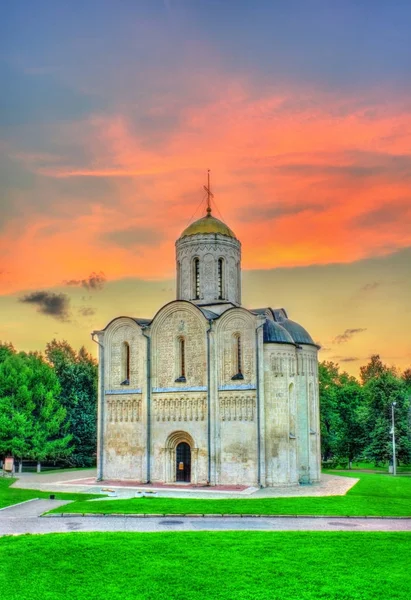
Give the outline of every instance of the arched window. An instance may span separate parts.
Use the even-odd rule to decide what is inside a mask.
[[[186,382],[186,367],[185,344],[185,338],[181,336],[178,339],[178,376],[175,381],[178,382]]]
[[[177,298],[180,298],[181,290],[181,280],[180,282],[181,276],[181,265],[180,261],[177,261]]]
[[[309,402],[310,428],[310,432],[311,434],[315,434],[317,429],[316,416],[316,410],[314,392],[312,383],[310,383],[309,386]]]
[[[121,367],[122,369],[122,378],[121,385],[129,385],[130,381],[130,347],[128,342],[124,342],[122,345]]]
[[[296,439],[296,406],[294,389],[294,385],[291,383],[289,386],[289,435],[290,439]]]
[[[220,300],[224,299],[224,261],[221,257],[218,260],[218,297]]]
[[[235,374],[232,378],[232,380],[240,380],[244,379],[243,373],[243,369],[242,342],[241,335],[238,333],[234,335],[234,366]]]
[[[194,298],[199,300],[200,296],[200,263],[199,258],[195,258],[194,261],[193,269],[194,289]]]

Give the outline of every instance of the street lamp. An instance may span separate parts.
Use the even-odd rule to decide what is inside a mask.
[[[395,407],[397,403],[396,402],[392,402],[392,431],[391,429],[392,437],[392,442],[393,462],[393,474],[395,477],[396,473],[396,458],[395,437],[395,419],[394,415]]]

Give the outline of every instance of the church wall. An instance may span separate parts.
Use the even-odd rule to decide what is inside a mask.
[[[266,479],[267,485],[289,484],[296,481],[295,462],[295,439],[290,437],[293,433],[293,424],[295,420],[295,410],[293,402],[290,403],[290,396],[293,397],[292,391],[295,384],[295,350],[293,346],[281,344],[265,344],[264,349],[264,373],[265,407],[266,462]]]
[[[239,240],[215,233],[211,242],[208,234],[198,234],[194,236],[190,236],[179,239],[176,244],[177,272],[177,291],[178,299],[190,300],[195,302],[210,303],[220,299],[218,279],[218,259],[223,258],[223,278],[222,295],[224,299],[237,304],[241,304],[241,246]],[[196,300],[193,263],[195,258],[199,258],[200,282],[200,298]]]
[[[151,329],[152,381],[151,414],[152,442],[152,453],[151,472],[153,481],[165,481],[170,483],[175,481],[175,450],[180,434],[181,440],[185,441],[183,433],[189,435],[192,457],[192,483],[196,479],[198,483],[207,483],[207,354],[206,335],[207,321],[197,308],[185,302],[175,302],[165,307],[157,314]],[[181,348],[178,341],[184,338],[184,367],[185,381],[175,381],[181,377]],[[170,438],[174,440],[171,445]]]
[[[156,317],[151,327],[152,381],[153,391],[170,391],[170,388],[183,391],[188,388],[197,387],[205,388],[207,381],[206,332],[207,321],[197,308],[185,302],[175,302],[165,307]],[[185,382],[176,382],[181,374],[180,352],[179,341],[182,337],[185,342]]]
[[[318,369],[318,351],[314,348],[310,348],[308,352],[308,404],[309,424],[310,472],[311,480],[315,482],[320,481],[321,467],[320,427],[319,396]]]
[[[132,319],[120,318],[110,324],[104,334],[105,358],[104,433],[104,444],[103,475],[105,479],[128,479],[141,481],[145,479],[146,463],[146,342],[140,328]],[[127,359],[125,351],[125,344],[129,345],[129,365],[127,370]],[[128,384],[124,383],[127,373],[129,377]]]
[[[183,393],[173,392],[175,393],[155,393],[152,397],[152,481],[163,481],[172,484],[176,479],[176,463],[175,450],[179,441],[185,441],[185,433],[191,438],[191,482],[206,484],[208,476],[207,465],[207,396],[205,392]],[[170,443],[172,437],[175,441]]]
[[[220,441],[217,457],[217,482],[221,484],[244,484],[255,485],[257,481],[257,418],[256,391],[238,390],[236,391],[219,392],[219,410],[217,415]]]
[[[228,310],[220,318],[215,330],[215,359],[217,366],[217,395],[215,419],[216,482],[220,484],[237,484],[241,482],[255,485],[257,481],[257,419],[256,388],[256,360],[255,333],[258,319],[241,308]],[[244,379],[233,379],[238,373],[238,336],[240,337],[241,353],[241,373]]]

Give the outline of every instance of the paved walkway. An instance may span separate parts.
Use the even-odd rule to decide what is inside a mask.
[[[358,482],[357,478],[337,476],[338,475],[323,474],[319,484],[301,486],[282,486],[271,488],[264,488],[260,489],[252,487],[238,490],[234,489],[228,489],[202,488],[186,486],[173,486],[169,487],[152,485],[148,486],[137,482],[117,482],[113,481],[101,482],[95,481],[96,473],[94,469],[61,473],[53,473],[35,474],[31,473],[16,475],[20,478],[12,486],[21,488],[55,492],[67,492],[103,494],[102,488],[114,489],[116,494],[120,498],[132,498],[147,493],[154,494],[160,497],[184,497],[209,499],[254,497],[252,498],[311,496],[330,496],[343,495]]]
[[[121,516],[104,517],[100,516],[86,517],[39,517],[45,511],[64,505],[67,501],[41,499],[31,501],[0,510],[0,536],[9,535],[79,532],[153,532],[178,531],[230,531],[234,530],[263,531],[411,531],[411,519],[323,517],[241,517],[183,517],[173,516],[158,518],[149,517]]]

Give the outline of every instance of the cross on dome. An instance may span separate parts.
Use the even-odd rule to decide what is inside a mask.
[[[211,192],[210,179],[210,169],[208,169],[208,181],[207,186],[204,185],[203,187],[207,194],[207,206],[206,213],[207,211],[207,216],[210,216],[212,211],[211,206],[211,199],[214,198],[214,194]]]

